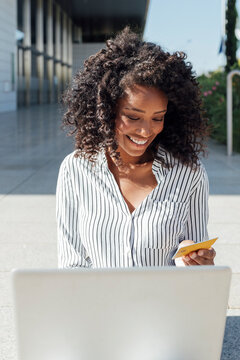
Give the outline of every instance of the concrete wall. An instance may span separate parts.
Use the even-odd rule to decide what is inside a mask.
[[[100,50],[100,49],[105,48],[105,43],[81,43],[79,44],[73,44],[73,60],[72,71],[73,77],[78,70],[78,69],[83,67],[84,62],[89,56],[94,54]]]
[[[16,54],[16,41],[15,37],[16,27],[17,13],[16,0],[1,0],[0,3],[0,112],[12,111],[16,109],[16,90],[17,86],[16,81],[17,81],[16,66],[17,61]]]

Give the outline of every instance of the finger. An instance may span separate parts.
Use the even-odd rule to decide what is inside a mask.
[[[214,265],[213,259],[207,259],[202,257],[198,257],[196,259],[195,257],[195,261],[199,264],[197,265]]]
[[[185,261],[183,257],[182,260],[185,266],[188,266],[188,262]]]
[[[195,261],[199,265],[213,265],[213,259],[208,259],[198,255],[196,252],[191,252],[193,253],[189,254],[189,257]]]
[[[185,262],[187,266],[192,265],[200,265],[188,255],[184,257],[183,258],[184,264]]]
[[[204,258],[209,259],[214,259],[216,255],[216,252],[214,248],[209,248],[211,249],[202,249],[197,252],[198,255]]]

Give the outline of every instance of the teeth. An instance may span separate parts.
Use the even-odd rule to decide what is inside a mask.
[[[142,145],[146,143],[147,143],[148,140],[144,141],[139,141],[134,139],[129,136],[129,137],[133,142],[137,144]]]

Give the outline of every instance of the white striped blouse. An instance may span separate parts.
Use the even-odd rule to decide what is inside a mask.
[[[57,203],[56,211],[58,234],[58,264],[60,268],[85,267],[101,268],[106,267],[160,266],[175,265],[174,261],[171,259],[180,242],[185,239],[196,241],[208,240],[207,226],[208,218],[208,197],[209,191],[208,178],[203,164],[195,171],[177,161],[173,167],[168,169],[163,167],[158,159],[154,159],[152,166],[152,170],[157,180],[158,184],[136,209],[131,213],[123,197],[116,181],[108,166],[107,159],[103,151],[98,154],[96,167],[92,168],[92,163],[82,157],[74,158],[74,152],[65,157],[60,167],[57,185],[56,197]],[[174,158],[160,146],[157,153],[164,158],[173,165]]]

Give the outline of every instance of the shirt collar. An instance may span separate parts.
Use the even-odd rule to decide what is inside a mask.
[[[152,165],[152,170],[154,174],[158,181],[161,181],[166,175],[166,174],[169,170],[161,164],[161,161],[156,158],[155,158]],[[106,156],[105,151],[103,148],[98,154],[96,158],[96,165],[95,170],[98,171],[107,171],[108,167],[107,157]],[[158,149],[157,153],[160,157],[164,159],[167,164],[171,164],[171,157],[170,155],[163,147],[159,146]]]

